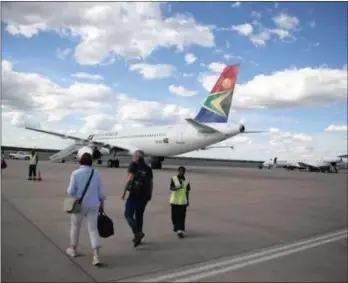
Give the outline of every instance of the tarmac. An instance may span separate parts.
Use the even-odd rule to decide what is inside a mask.
[[[170,219],[169,190],[170,177],[175,174],[174,167],[166,165],[163,170],[154,170],[154,195],[145,212],[144,231],[146,235],[141,246],[133,249],[131,232],[123,217],[124,203],[120,198],[124,185],[126,173],[125,168],[99,168],[107,197],[105,204],[106,214],[114,220],[115,235],[102,241],[102,259],[107,265],[101,269],[92,266],[92,255],[86,225],[82,228],[79,249],[84,255],[73,260],[64,254],[69,242],[70,218],[61,208],[71,173],[78,165],[73,163],[57,164],[42,160],[39,165],[43,181],[27,181],[28,167],[27,161],[7,160],[8,166],[2,173],[2,211],[2,261],[1,274],[3,282],[164,282],[221,282],[274,281],[348,282],[347,243],[347,174],[326,174],[279,170],[261,170],[250,168],[226,168],[187,166],[187,174],[192,186],[191,199],[187,217],[187,237],[181,240],[173,233]]]

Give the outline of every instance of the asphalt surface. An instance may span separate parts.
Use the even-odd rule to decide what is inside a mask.
[[[102,258],[107,266],[99,269],[92,266],[92,257],[87,229],[83,225],[79,249],[84,255],[74,260],[69,259],[64,252],[69,243],[69,216],[62,212],[62,204],[71,172],[78,164],[58,164],[42,161],[40,165],[43,181],[35,182],[27,180],[28,163],[23,161],[8,161],[8,168],[2,172],[2,275],[2,282],[75,282],[158,281],[183,282],[286,281],[347,282],[347,174],[322,174],[281,170],[263,170],[243,168],[188,167],[187,176],[192,183],[191,203],[188,210],[187,227],[187,238],[180,240],[171,230],[169,199],[169,179],[176,172],[166,165],[164,170],[154,170],[154,196],[146,210],[144,228],[145,236],[143,245],[133,249],[131,232],[123,217],[124,203],[120,198],[126,173],[124,168],[100,168],[107,198],[105,205],[106,212],[114,221],[115,235],[102,241]]]
[[[205,159],[189,158],[171,157],[164,159],[163,165],[188,165],[204,166],[236,167],[246,167],[250,168],[251,167],[256,168],[262,162],[253,162],[247,161],[243,162],[236,160],[223,160]],[[44,152],[38,152],[39,159],[44,161],[49,160],[49,157],[54,153]],[[123,154],[118,156],[120,163],[129,163],[131,160],[131,156]],[[106,166],[109,156],[102,156],[102,160],[105,167]],[[4,153],[6,159],[9,159],[9,154],[14,151],[5,150]],[[66,162],[74,162],[71,155],[66,158]],[[146,161],[149,161],[148,157]]]

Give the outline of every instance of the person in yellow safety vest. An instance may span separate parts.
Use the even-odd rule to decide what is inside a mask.
[[[173,227],[173,231],[176,232],[179,238],[184,238],[185,234],[185,228],[186,216],[187,208],[189,204],[189,193],[191,189],[190,187],[190,183],[186,180],[185,176],[186,168],[181,165],[178,169],[178,174],[172,177],[171,180],[170,189],[171,193],[170,197],[171,211],[171,216]]]
[[[36,169],[38,162],[38,156],[35,150],[32,150],[29,160],[29,176],[28,180],[36,180]],[[33,179],[32,177],[33,175]]]

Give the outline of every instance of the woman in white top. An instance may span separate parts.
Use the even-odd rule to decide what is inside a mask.
[[[100,174],[96,169],[92,167],[93,158],[92,157],[92,150],[88,147],[83,147],[78,151],[77,158],[81,166],[76,170],[72,172],[69,185],[67,189],[67,195],[76,199],[80,199],[93,169],[94,171],[93,175],[86,193],[82,201],[81,206],[82,208],[80,213],[71,215],[70,247],[66,251],[69,256],[73,257],[77,257],[77,248],[79,240],[79,234],[82,222],[85,217],[87,220],[88,230],[92,248],[93,250],[93,260],[92,264],[96,266],[101,266],[99,255],[100,244],[100,239],[97,225],[99,208],[103,206],[105,198],[103,191]]]

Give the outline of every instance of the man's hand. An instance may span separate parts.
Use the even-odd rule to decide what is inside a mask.
[[[125,200],[125,194],[122,194],[121,196],[121,200]]]

